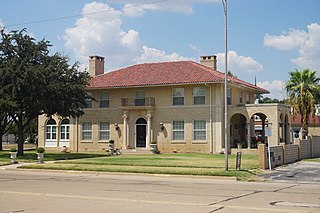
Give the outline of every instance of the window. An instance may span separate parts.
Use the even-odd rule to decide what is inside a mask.
[[[206,91],[204,87],[194,87],[193,90],[193,103],[196,105],[205,104],[205,91]]]
[[[135,106],[145,106],[145,92],[140,90],[139,91],[135,91]]]
[[[109,93],[105,92],[101,92],[99,98],[99,104],[100,108],[109,108]]]
[[[60,139],[63,140],[69,140],[70,136],[70,130],[69,119],[63,119],[61,123],[60,132]]]
[[[109,140],[110,138],[110,123],[108,122],[100,122],[99,127],[99,140]]]
[[[232,104],[232,90],[233,89],[229,88],[227,90],[227,104],[230,105]]]
[[[46,128],[46,140],[56,140],[57,138],[57,128],[56,123],[54,119],[50,119],[47,123]]]
[[[174,141],[177,140],[184,140],[184,121],[173,121],[172,126],[173,126],[172,129],[172,138]]]
[[[243,103],[242,98],[243,100],[243,93],[244,92],[240,91],[239,96],[239,103],[242,104]]]
[[[250,94],[248,92],[246,95],[246,104],[250,104]]]
[[[90,122],[83,122],[82,125],[82,140],[92,140],[92,123]]]
[[[206,121],[204,120],[194,120],[193,123],[193,140],[196,141],[205,141],[206,139]]]
[[[92,99],[88,98],[87,100],[86,98],[86,108],[92,108]],[[92,93],[86,93],[90,96],[92,96]]]
[[[184,88],[174,88],[173,91],[173,105],[184,105]]]

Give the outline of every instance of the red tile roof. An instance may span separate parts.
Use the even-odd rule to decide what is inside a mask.
[[[192,61],[179,61],[175,62],[169,62],[151,63],[139,64],[131,66],[94,77],[90,80],[88,88],[91,89],[130,87],[158,86],[161,85],[187,84],[208,83],[224,83],[224,73],[212,69]],[[229,82],[248,87],[255,90],[260,93],[269,93],[267,90],[233,77],[229,76],[228,78]]]
[[[320,124],[320,116],[315,115],[314,119],[310,114],[309,119],[309,126],[318,125]],[[301,115],[291,115],[291,123],[294,125],[301,125]]]

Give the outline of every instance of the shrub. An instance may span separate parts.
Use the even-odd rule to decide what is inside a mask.
[[[15,147],[11,147],[13,148],[10,148],[10,152],[17,152],[17,149]]]
[[[150,144],[157,144],[157,141],[151,141]]]
[[[39,153],[44,153],[45,151],[46,150],[42,147],[37,147],[36,152]]]
[[[109,140],[110,145],[111,144],[114,144],[116,142],[113,140]]]

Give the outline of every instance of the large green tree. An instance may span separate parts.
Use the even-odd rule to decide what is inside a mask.
[[[315,113],[315,104],[319,102],[320,88],[319,84],[320,80],[316,75],[316,71],[311,71],[307,69],[301,71],[297,70],[289,72],[290,78],[286,84],[286,88],[288,96],[288,103],[293,109],[293,114],[301,114],[301,121],[304,137],[308,132],[308,125],[310,116],[314,117]]]
[[[0,54],[0,77],[1,93],[0,105],[3,111],[7,112],[15,123],[18,130],[18,156],[23,155],[24,131],[30,122],[42,114],[49,116],[56,114],[64,117],[69,116],[75,117],[83,115],[83,109],[86,105],[86,101],[89,97],[85,91],[89,78],[88,72],[80,72],[78,63],[74,63],[71,67],[68,63],[69,61],[67,57],[57,53],[50,55],[48,50],[51,46],[49,42],[45,40],[37,41],[23,30],[19,31],[12,31],[7,33],[3,30],[1,31]]]

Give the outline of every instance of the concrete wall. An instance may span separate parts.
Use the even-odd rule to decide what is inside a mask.
[[[295,144],[288,145],[284,144],[278,146],[274,146],[270,147],[271,165],[272,168],[285,164],[293,163],[302,159],[320,157],[320,136],[314,136],[309,138],[306,140],[302,140],[296,139]],[[269,169],[269,164],[268,149],[265,144],[261,144],[258,146],[259,160],[259,165],[260,169]]]

